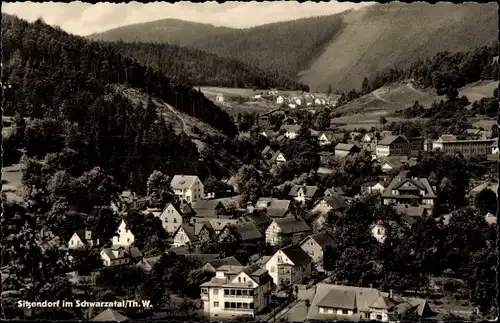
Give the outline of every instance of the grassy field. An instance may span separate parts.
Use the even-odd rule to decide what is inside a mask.
[[[368,129],[381,126],[379,121],[380,117],[384,116],[388,122],[398,122],[406,119],[394,117],[387,117],[397,110],[405,108],[412,105],[417,100],[426,107],[435,101],[444,100],[444,96],[437,96],[434,91],[417,89],[410,83],[402,82],[383,87],[334,110],[334,112],[341,114],[341,117],[334,119],[333,123],[338,124],[342,124],[341,128],[348,130],[356,128],[363,128]],[[496,81],[483,81],[477,83],[471,84],[460,89],[459,93],[468,97],[470,102],[485,97],[492,96],[493,88],[499,83]],[[489,129],[496,121],[491,120],[471,119],[473,125]]]
[[[2,168],[2,190],[6,195],[8,200],[20,200],[23,193],[23,186],[21,180],[22,175],[21,170],[22,164],[16,164],[8,166]]]

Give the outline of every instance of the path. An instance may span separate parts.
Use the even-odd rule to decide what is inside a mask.
[[[411,82],[408,82],[406,85],[408,88],[416,93],[421,95],[425,95],[426,94],[422,92],[415,88]]]
[[[394,103],[392,102],[391,102],[385,99],[380,96],[380,92],[383,92],[379,89],[372,92],[372,93],[377,99],[387,103]]]

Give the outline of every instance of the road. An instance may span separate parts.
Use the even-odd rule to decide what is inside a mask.
[[[380,93],[384,91],[381,90],[379,89],[372,92],[372,93],[377,99],[387,103],[393,103],[385,99],[380,96]]]
[[[411,82],[408,82],[406,85],[409,89],[421,95],[425,95],[426,94],[422,92],[415,88]]]

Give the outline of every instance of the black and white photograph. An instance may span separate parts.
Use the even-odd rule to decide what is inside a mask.
[[[257,321],[261,322],[374,321],[393,323],[405,321],[477,321],[497,319],[498,212],[499,6],[496,2],[434,2],[318,2],[274,1],[85,3],[81,2],[5,2],[1,4],[2,167],[1,176],[1,320],[92,321]]]

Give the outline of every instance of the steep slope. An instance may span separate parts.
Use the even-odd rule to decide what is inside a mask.
[[[187,119],[208,136],[211,131],[223,135],[233,136],[237,131],[231,117],[199,92],[187,85],[167,78],[162,74],[120,55],[111,47],[68,34],[60,29],[51,27],[39,20],[29,23],[14,16],[2,15],[2,31],[3,59],[2,82],[12,86],[4,94],[4,113],[8,115],[19,114],[30,117],[30,123],[20,131],[16,131],[18,149],[23,149],[29,158],[41,159],[50,158],[58,160],[59,166],[43,170],[51,174],[70,164],[73,176],[78,176],[86,170],[99,167],[115,178],[120,184],[142,192],[145,188],[147,178],[156,168],[169,175],[211,172],[201,163],[196,141],[185,124]],[[36,177],[28,177],[29,181],[36,181]]]
[[[222,58],[214,54],[194,49],[168,44],[133,42],[129,43],[120,41],[118,42],[108,42],[115,50],[123,55],[131,57],[144,65],[158,69],[167,75],[189,83],[201,86],[260,88],[275,88],[293,90],[300,90],[306,86],[295,81],[293,77],[285,77],[279,74],[266,71],[230,58]]]
[[[122,40],[128,42],[140,41],[143,42],[149,42],[168,43],[182,46],[194,43],[204,38],[226,33],[234,31],[234,29],[226,27],[217,27],[212,25],[192,22],[175,19],[165,19],[150,22],[134,24],[113,29],[100,33],[95,33],[87,36],[89,39],[103,41],[113,41]]]
[[[497,5],[493,3],[489,4],[479,4],[473,3],[461,4],[441,3],[433,4],[419,3],[415,4],[392,3],[388,4],[378,4],[343,14],[344,28],[326,48],[324,52],[306,69],[299,74],[300,80],[314,88],[326,89],[329,83],[335,88],[359,88],[364,77],[371,77],[378,71],[393,67],[402,68],[419,58],[430,57],[441,51],[464,51],[484,45],[497,39],[498,27]]]

